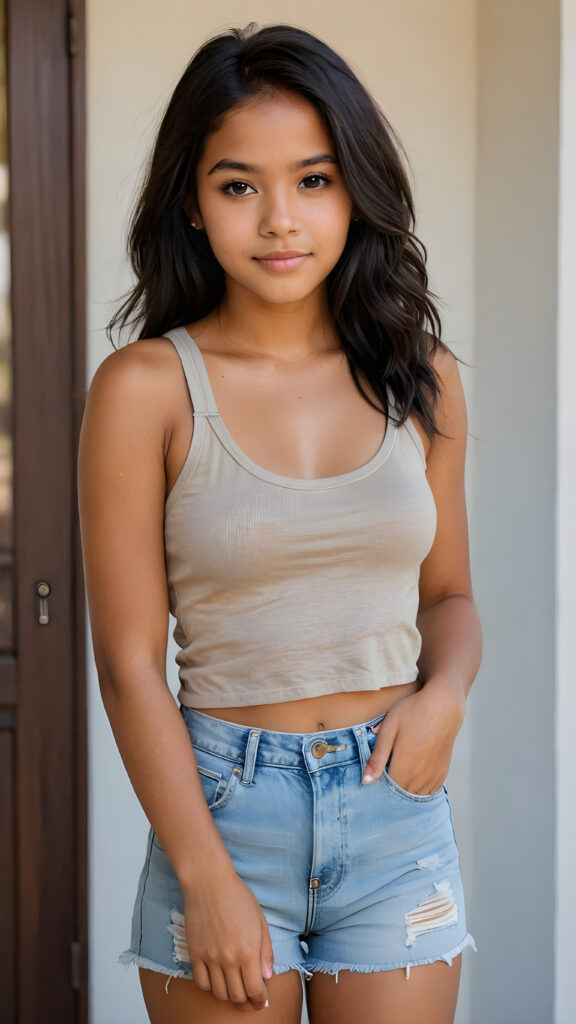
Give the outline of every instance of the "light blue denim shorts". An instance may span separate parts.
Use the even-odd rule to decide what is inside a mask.
[[[318,971],[336,975],[343,970],[367,973],[412,967],[440,960],[449,963],[466,946],[475,944],[467,932],[459,858],[446,786],[424,797],[404,791],[385,773],[372,784],[363,785],[360,778],[378,736],[370,728],[385,716],[354,726],[317,733],[297,734],[243,727],[182,706],[181,711],[191,737],[207,804],[239,876],[253,891],[265,915],[271,935],[277,975],[296,968],[305,980]],[[120,955],[120,963],[132,963],[175,977],[192,978],[184,928],[184,896],[174,870],[151,829],[134,907],[130,948]]]

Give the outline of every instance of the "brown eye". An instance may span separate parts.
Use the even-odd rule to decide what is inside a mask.
[[[310,190],[317,190],[330,181],[325,175],[310,175],[303,179],[301,185]]]
[[[223,188],[223,191],[230,195],[238,197],[246,195],[251,187],[247,183],[239,181],[228,182]]]

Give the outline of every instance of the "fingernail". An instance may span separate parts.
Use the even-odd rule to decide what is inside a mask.
[[[268,1008],[269,1006],[269,1000],[267,999],[264,1005],[264,1008]]]
[[[374,778],[371,774],[367,773],[363,776],[362,780],[362,784],[368,784],[373,782]]]

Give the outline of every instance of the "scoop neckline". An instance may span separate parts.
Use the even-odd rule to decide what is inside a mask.
[[[330,488],[348,484],[368,476],[387,460],[392,450],[398,429],[389,413],[386,418],[386,430],[379,449],[367,462],[356,468],[345,473],[327,477],[311,478],[291,477],[276,473],[261,466],[249,457],[237,443],[225,424],[218,408],[202,352],[197,343],[185,326],[178,329],[183,331],[202,382],[209,410],[205,413],[221,442],[235,460],[253,475],[265,481],[289,488],[309,490]],[[388,386],[389,410],[395,407],[394,396]]]

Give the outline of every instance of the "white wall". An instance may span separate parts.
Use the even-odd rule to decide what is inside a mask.
[[[470,706],[473,735],[472,746],[474,875],[471,907],[479,950],[475,963],[472,991],[472,1024],[550,1024],[555,996],[553,959],[555,854],[554,843],[555,557],[556,364],[556,295],[557,289],[559,4],[554,0],[485,0],[480,4],[479,41],[480,79],[477,250],[477,371],[475,375],[476,445],[473,569],[485,638],[484,662]]]
[[[420,233],[429,250],[432,287],[444,298],[445,338],[459,356],[473,363],[474,207],[476,155],[476,29],[474,0],[372,0],[357,0],[352,25],[350,4],[293,0],[288,13],[281,0],[214,0],[208,5],[191,5],[189,0],[122,0],[88,0],[88,80],[89,374],[111,349],[102,331],[117,298],[128,283],[123,253],[128,206],[133,196],[139,170],[164,105],[193,51],[207,37],[226,25],[290,20],[322,36],[351,61],[383,106],[404,141],[414,169]],[[121,763],[100,703],[93,662],[89,660],[89,795],[90,987],[91,1024],[139,1024],[146,1019],[134,968],[127,974],[115,962],[116,954],[128,945],[132,902],[143,853],[146,824]],[[450,783],[465,879],[472,882],[469,768],[471,727],[467,722],[457,744]],[[458,1024],[469,1022],[468,988],[473,952],[464,953],[464,972]],[[474,434],[474,415],[471,384],[475,372],[464,369]],[[471,440],[471,463],[476,443]]]
[[[576,378],[576,293],[573,285],[576,280],[576,122],[576,0],[562,0],[562,60],[560,118],[560,151],[558,341],[557,382],[558,391],[557,502],[557,544],[556,548],[557,586],[556,592],[557,622],[556,789],[556,844],[557,858],[555,956],[556,962],[556,999],[554,1024],[572,1024],[576,1019],[576,987],[574,983],[574,959],[576,948],[576,767],[576,647],[574,643],[574,623],[576,619],[576,403],[574,397],[574,382]]]

